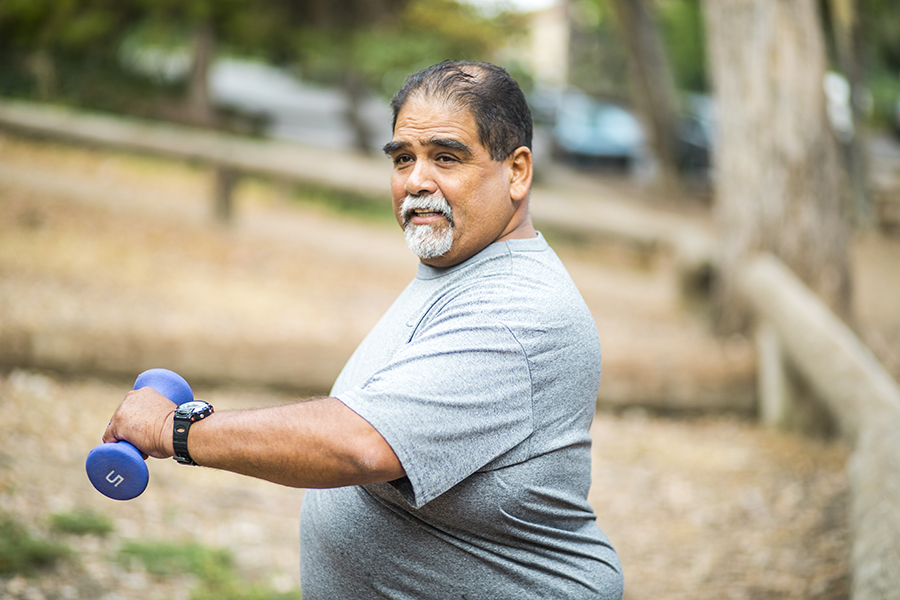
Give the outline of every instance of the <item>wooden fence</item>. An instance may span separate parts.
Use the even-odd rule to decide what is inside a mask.
[[[266,139],[258,139],[184,126],[93,113],[30,103],[0,100],[0,128],[23,134],[189,161],[213,167],[213,214],[222,221],[233,217],[232,190],[241,175],[256,175],[299,183],[318,185],[366,197],[389,197],[390,162],[385,158],[308,147],[293,143]],[[689,219],[673,215],[663,215],[610,197],[599,203],[589,195],[558,194],[547,189],[534,192],[539,198],[530,205],[532,216],[544,226],[555,227],[578,233],[622,240],[641,248],[656,249],[660,244],[695,249],[682,254],[694,257],[708,255],[710,234]]]
[[[228,221],[232,216],[232,190],[241,174],[258,175],[295,182],[319,185],[363,196],[386,195],[391,164],[384,159],[308,147],[283,141],[252,138],[192,127],[98,114],[58,107],[0,100],[0,127],[31,136],[40,136],[90,145],[155,155],[207,165],[214,168],[214,214],[221,220]]]
[[[841,433],[853,447],[850,463],[852,555],[852,600],[887,600],[900,598],[900,388],[856,335],[838,318],[776,258],[765,254],[750,262],[742,271],[739,279],[742,292],[758,316],[760,329],[759,386],[761,410],[764,419],[777,426],[796,415],[798,401],[791,383],[792,372],[797,372],[818,399],[825,403]]]

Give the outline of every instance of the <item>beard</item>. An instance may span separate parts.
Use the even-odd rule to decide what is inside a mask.
[[[453,225],[452,210],[449,204],[442,196],[435,195],[425,196],[416,196],[408,195],[404,200],[401,206],[402,222],[408,248],[421,259],[430,259],[444,255],[451,249],[453,241]],[[409,223],[416,209],[440,212],[445,218],[448,224],[422,224],[418,225]]]

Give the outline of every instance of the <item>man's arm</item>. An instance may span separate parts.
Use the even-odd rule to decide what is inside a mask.
[[[326,488],[394,480],[405,475],[399,460],[382,436],[365,420],[335,398],[321,398],[299,403],[254,410],[217,412],[191,426],[188,442],[190,455],[200,465],[250,476],[293,487]],[[150,457],[165,458],[175,455],[172,440],[175,405],[159,393],[149,388],[129,392],[115,413],[103,437],[104,442],[127,440]]]

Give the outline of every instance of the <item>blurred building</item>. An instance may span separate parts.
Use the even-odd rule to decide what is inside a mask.
[[[529,13],[528,17],[530,21],[529,34],[523,46],[518,49],[520,59],[527,70],[531,73],[539,87],[545,87],[563,89],[569,85],[569,50],[570,28],[567,0],[560,0],[548,7]]]

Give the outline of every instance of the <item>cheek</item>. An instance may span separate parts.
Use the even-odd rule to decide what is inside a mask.
[[[399,225],[403,225],[402,221],[402,217],[400,213],[400,208],[402,201],[398,201],[395,199],[392,203],[392,207],[395,219]]]
[[[466,237],[479,244],[490,244],[498,238],[513,216],[513,209],[511,204],[507,199],[509,193],[500,186],[486,186],[480,188],[470,197],[471,202],[461,207],[459,219],[454,221],[463,224],[461,233],[465,233]]]
[[[391,193],[395,203],[399,195],[404,194],[404,182],[402,178],[395,174],[392,174],[390,181]]]
[[[392,176],[391,183],[392,207],[396,221],[402,225],[402,218],[400,214],[400,208],[406,196],[406,194],[403,182],[396,176]]]

